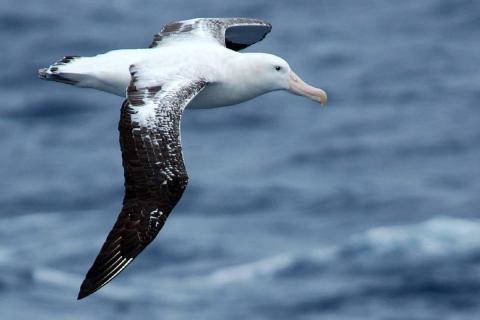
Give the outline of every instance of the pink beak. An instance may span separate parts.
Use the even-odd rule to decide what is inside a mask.
[[[301,95],[309,98],[315,101],[319,102],[323,105],[325,105],[327,101],[327,94],[323,89],[313,87],[306,83],[292,71],[290,71],[289,91],[297,95]]]

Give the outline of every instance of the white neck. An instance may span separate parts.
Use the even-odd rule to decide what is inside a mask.
[[[228,72],[225,79],[227,84],[232,84],[232,94],[238,97],[240,101],[245,101],[266,93],[272,91],[270,82],[264,80],[264,68],[263,66],[266,54],[262,53],[241,53],[233,60],[229,68],[227,68]]]
[[[264,54],[258,53],[236,53],[226,62],[224,79],[218,83],[207,86],[192,102],[189,106],[191,108],[213,108],[237,104],[251,99],[270,91],[261,80],[259,73],[256,69],[258,69],[258,62]]]

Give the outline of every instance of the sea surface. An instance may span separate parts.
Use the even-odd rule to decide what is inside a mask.
[[[68,319],[266,319],[471,320],[480,318],[480,2],[471,0],[339,1],[300,0],[292,1],[186,1],[126,0],[106,1],[0,0],[0,102],[0,319],[35,320]],[[182,136],[190,186],[157,238],[118,278],[87,299],[76,301],[79,286],[120,210],[123,193],[123,179],[117,129],[121,97],[37,79],[37,69],[49,65],[65,55],[93,55],[114,49],[146,47],[165,22],[202,16],[244,16],[271,20],[274,29],[264,40],[246,51],[274,53],[286,59],[301,78],[329,92],[329,105],[324,108],[306,99],[278,91],[230,108],[185,111]]]

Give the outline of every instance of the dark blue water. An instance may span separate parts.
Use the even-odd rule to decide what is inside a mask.
[[[480,309],[480,1],[427,0],[423,1],[238,1],[149,1],[119,0],[101,4],[97,1],[1,0],[0,5],[0,31],[2,71],[0,81],[0,319],[343,319],[478,319]],[[306,81],[328,90],[330,105],[325,109],[308,100],[283,93],[273,93],[235,107],[212,110],[187,111],[183,123],[184,152],[191,180],[188,190],[154,243],[120,276],[88,300],[76,301],[78,287],[119,211],[123,194],[123,177],[116,128],[122,99],[103,93],[37,80],[35,71],[68,54],[91,55],[113,49],[145,47],[167,21],[203,16],[242,16],[263,18],[272,21],[273,33],[248,51],[268,52],[283,56]]]

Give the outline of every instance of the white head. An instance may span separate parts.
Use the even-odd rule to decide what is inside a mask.
[[[253,72],[255,85],[261,87],[263,91],[267,92],[279,90],[286,90],[294,94],[307,97],[322,104],[327,103],[327,95],[324,90],[311,86],[306,83],[297,75],[292,71],[288,63],[281,58],[274,55],[262,53],[243,53],[242,55],[247,59],[249,67],[249,72]]]

